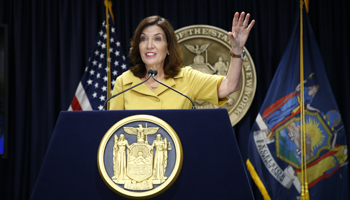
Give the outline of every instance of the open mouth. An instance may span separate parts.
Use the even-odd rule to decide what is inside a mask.
[[[146,56],[153,56],[157,54],[154,53],[146,53]]]

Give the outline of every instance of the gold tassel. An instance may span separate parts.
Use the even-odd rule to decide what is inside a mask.
[[[309,11],[309,0],[304,0],[305,4],[305,7],[308,14]]]
[[[300,120],[301,142],[301,151],[302,149],[301,158],[301,193],[300,200],[308,200],[310,199],[309,195],[307,179],[307,170],[306,149],[306,144],[305,137],[306,133],[305,126],[305,115],[304,94],[304,69],[303,48],[303,17],[302,13],[304,1],[302,0],[300,2],[300,98],[301,96],[300,103]],[[308,12],[308,1],[306,0],[305,5]]]
[[[108,8],[110,14],[113,21],[113,23],[115,23],[114,18],[114,16],[112,10],[112,4],[111,0],[104,0],[104,4],[106,7],[107,8]]]
[[[310,200],[308,188],[308,183],[306,179],[305,186],[306,190],[305,191],[305,200]]]

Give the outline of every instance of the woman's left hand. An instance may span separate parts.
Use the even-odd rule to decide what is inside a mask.
[[[229,35],[231,42],[232,48],[243,48],[246,42],[249,35],[250,31],[255,23],[255,20],[252,20],[250,24],[249,23],[250,16],[249,12],[246,16],[245,12],[243,12],[240,14],[237,12],[236,12],[233,19],[232,24],[232,29],[230,33],[229,31]]]

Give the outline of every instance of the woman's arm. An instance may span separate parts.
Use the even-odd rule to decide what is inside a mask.
[[[241,76],[242,66],[242,62],[241,55],[243,52],[243,48],[248,38],[250,31],[255,23],[255,20],[252,20],[250,24],[249,23],[250,14],[245,15],[245,11],[240,14],[236,12],[233,19],[232,24],[232,31],[228,34],[230,39],[232,48],[231,53],[236,57],[231,57],[231,61],[227,75],[224,77],[220,86],[218,89],[218,97],[223,98],[240,89]]]

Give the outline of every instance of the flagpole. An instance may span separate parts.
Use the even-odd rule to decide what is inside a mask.
[[[105,0],[104,3],[106,7],[106,32],[107,36],[106,41],[106,46],[107,46],[106,50],[107,60],[106,58],[107,64],[107,95],[106,99],[109,99],[111,95],[111,68],[110,64],[111,60],[110,55],[110,42],[109,23],[109,11],[111,11],[112,3],[110,0]],[[107,105],[107,110],[109,110],[109,102]],[[112,14],[111,14],[112,16],[114,15]]]
[[[306,199],[304,197],[305,192],[304,191],[304,144],[303,125],[303,100],[304,102],[303,95],[304,91],[303,78],[303,67],[302,69],[303,61],[303,52],[302,37],[303,39],[302,30],[302,12],[303,2],[304,1],[300,0],[300,131],[301,139],[300,143],[301,145],[301,156],[300,154],[301,160],[301,195],[300,199],[302,200]]]
[[[305,121],[305,117],[304,86],[304,67],[303,46],[303,14],[302,16],[303,11],[303,7],[304,1],[300,0],[300,98],[300,120],[301,142],[301,164],[302,170],[301,168],[302,176],[301,181],[302,187],[300,200],[310,200],[309,195],[307,179],[307,171],[306,150],[306,140],[305,142],[306,136]]]
[[[307,180],[307,171],[306,152],[306,133],[305,114],[305,92],[303,91],[303,124],[304,142],[304,152],[303,150],[304,156],[304,183],[305,199],[309,200],[310,199],[309,192],[309,188]],[[300,43],[301,41],[302,57],[302,73],[303,81],[302,79],[303,85],[303,89],[304,91],[304,45],[303,26],[304,28],[303,21],[303,9],[301,8],[301,38]],[[305,2],[305,7],[308,8],[308,0],[304,0]],[[304,6],[300,6],[302,7]]]

